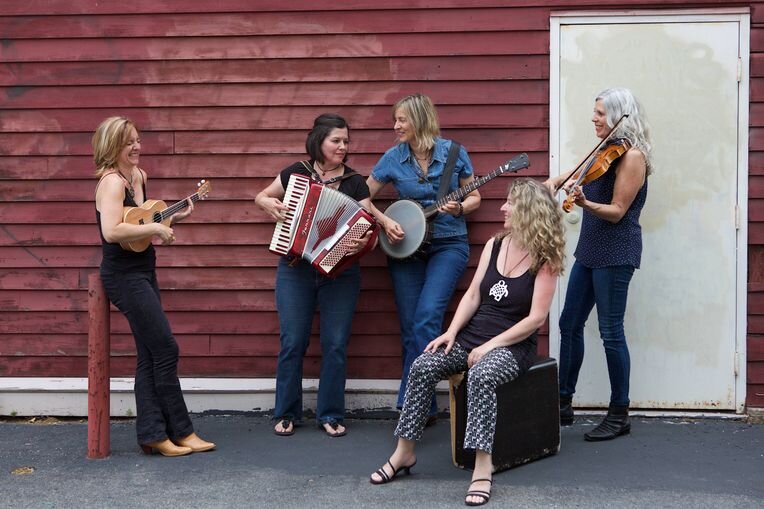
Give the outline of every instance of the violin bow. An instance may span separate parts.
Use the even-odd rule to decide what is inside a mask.
[[[629,114],[623,114],[615,124],[608,135],[597,144],[594,148],[575,168],[559,185],[555,187],[555,193],[559,191],[565,183],[569,180],[572,175],[574,175],[583,164],[590,159],[593,154],[602,147],[603,144],[606,143],[615,132],[620,123],[624,120],[623,119],[629,116]]]

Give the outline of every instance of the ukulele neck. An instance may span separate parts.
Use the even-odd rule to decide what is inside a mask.
[[[189,198],[192,202],[197,202],[199,199],[199,193],[194,193],[186,198],[173,204],[154,216],[153,221],[156,222],[161,222],[167,219],[176,213],[182,210],[188,206],[188,202]]]

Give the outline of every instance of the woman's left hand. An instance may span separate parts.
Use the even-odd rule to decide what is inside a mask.
[[[467,363],[469,368],[471,368],[476,364],[488,353],[493,349],[486,344],[480,346],[473,349],[469,354]]]
[[[581,186],[573,186],[568,192],[569,196],[572,196],[574,201],[576,205],[582,206],[586,201],[586,197]]]
[[[187,217],[193,212],[194,208],[193,201],[189,198],[187,198],[187,207],[184,211],[174,214],[171,219],[171,225],[181,221]]]
[[[370,229],[363,237],[356,239],[351,240],[349,246],[349,250],[346,255],[351,256],[356,254],[364,249],[368,243],[372,235],[372,231]]]
[[[449,214],[456,217],[461,215],[463,212],[463,208],[462,203],[458,201],[453,200],[448,202],[437,210],[441,212]]]

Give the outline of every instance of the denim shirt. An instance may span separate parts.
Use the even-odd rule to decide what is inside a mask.
[[[441,177],[444,171],[449,149],[452,141],[436,137],[433,153],[433,158],[426,177],[416,162],[408,143],[399,143],[388,150],[380,159],[372,170],[371,176],[383,185],[392,182],[400,198],[417,201],[423,208],[432,205],[436,200]],[[443,213],[438,213],[432,223],[433,238],[443,238],[466,235],[467,233],[465,218]],[[459,181],[473,175],[473,167],[466,150],[461,146],[447,194],[459,188]]]

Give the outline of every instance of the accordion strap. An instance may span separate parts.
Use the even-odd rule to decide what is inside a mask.
[[[357,173],[352,169],[348,172],[325,181],[323,181],[313,167],[306,161],[301,161],[301,163],[309,172],[314,181],[323,185],[329,185],[346,179],[351,177]]]

